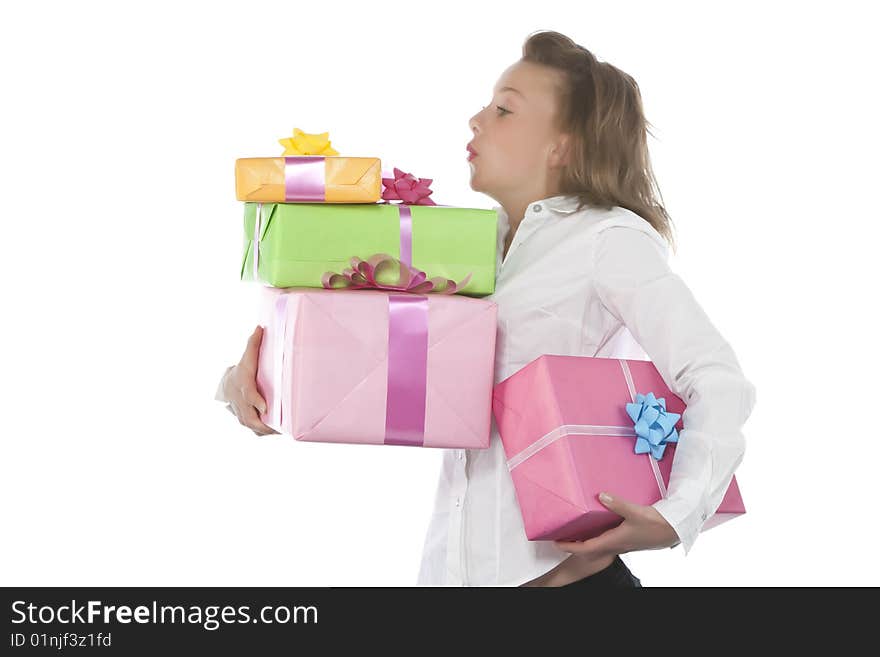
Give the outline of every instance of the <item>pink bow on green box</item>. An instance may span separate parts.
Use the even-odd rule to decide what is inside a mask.
[[[344,269],[342,273],[326,272],[322,278],[322,286],[327,289],[376,289],[407,292],[418,294],[436,293],[441,294],[454,294],[460,289],[466,286],[471,277],[470,272],[459,284],[451,279],[440,277],[428,278],[425,272],[408,266],[399,260],[387,254],[375,254],[365,261],[355,256],[350,259],[351,267]]]

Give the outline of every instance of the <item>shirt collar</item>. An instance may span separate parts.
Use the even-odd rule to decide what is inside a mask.
[[[578,210],[579,198],[577,195],[558,195],[531,202],[527,208],[531,207],[537,204],[545,205],[548,208],[560,214],[570,214]],[[493,208],[499,216],[499,223],[509,224],[509,220],[503,206],[498,205]]]
[[[560,213],[567,214],[573,213],[577,210],[579,203],[579,197],[575,195],[557,195],[537,202],[547,205],[550,209]]]

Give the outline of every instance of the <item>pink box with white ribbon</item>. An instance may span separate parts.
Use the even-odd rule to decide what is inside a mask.
[[[422,294],[365,289],[358,290],[262,287],[261,324],[264,328],[257,372],[257,387],[267,404],[267,412],[260,419],[271,428],[303,441],[452,448],[488,448],[490,436],[497,311],[495,302],[452,294]]]
[[[615,491],[629,501],[649,506],[666,495],[685,403],[668,388],[652,361],[578,356],[542,355],[494,387],[493,409],[529,540],[586,540],[620,524],[623,518],[604,507],[597,497],[602,490]],[[703,523],[703,531],[746,512],[735,476],[716,512]]]

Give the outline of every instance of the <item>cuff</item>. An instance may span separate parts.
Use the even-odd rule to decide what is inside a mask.
[[[679,538],[679,542],[669,547],[673,548],[681,544],[687,556],[698,536],[702,527],[709,515],[706,511],[704,504],[694,505],[692,501],[680,498],[667,497],[659,500],[652,505],[675,530]]]
[[[216,390],[214,399],[218,401],[225,402],[229,401],[225,397],[223,393],[223,389],[226,378],[230,371],[234,366],[230,366],[226,368],[223,374]]]

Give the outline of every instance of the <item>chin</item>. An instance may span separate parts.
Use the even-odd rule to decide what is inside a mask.
[[[486,184],[481,179],[478,173],[472,170],[469,183],[472,190],[482,193],[488,193]]]

